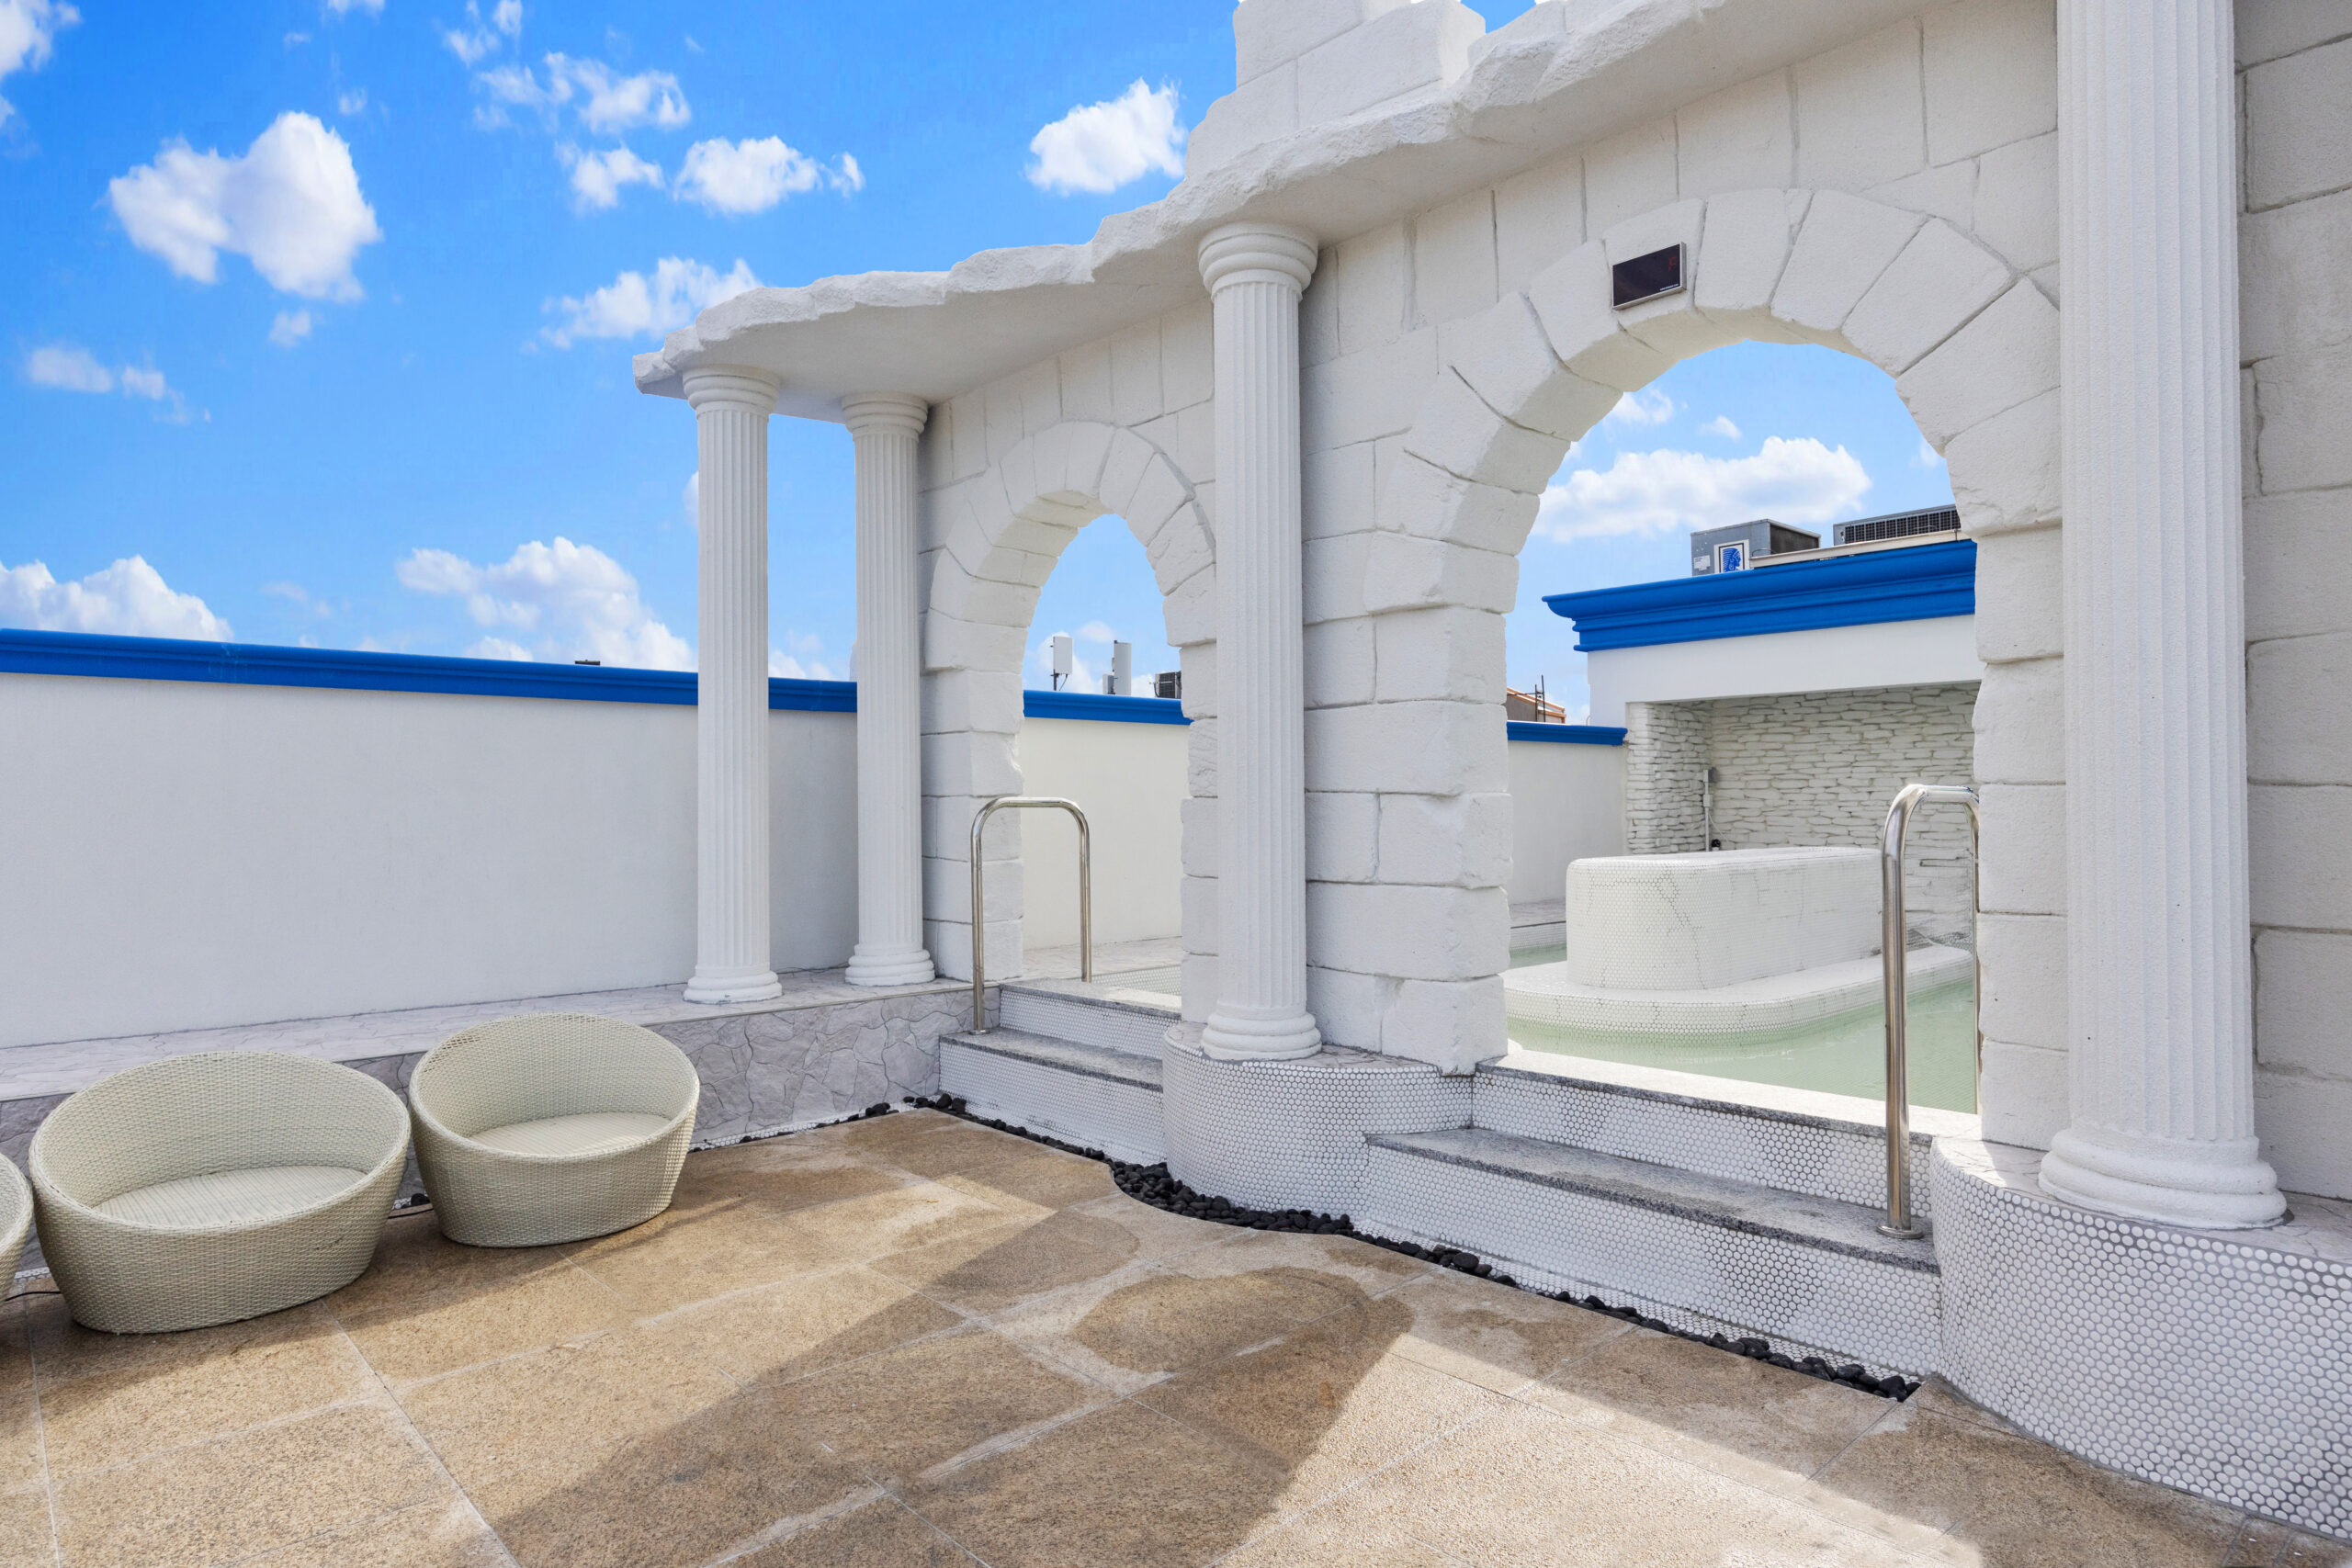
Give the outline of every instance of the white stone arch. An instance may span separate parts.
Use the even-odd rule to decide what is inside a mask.
[[[1499,709],[1501,618],[1515,604],[1518,560],[1545,485],[1573,444],[1617,402],[1684,358],[1742,340],[1822,344],[1884,369],[1925,436],[1947,459],[1964,528],[1973,536],[2050,527],[2058,519],[2058,312],[2034,283],[1974,238],[1943,220],[1839,192],[1768,188],[1680,201],[1616,225],[1539,273],[1524,289],[1449,329],[1437,376],[1381,485],[1362,588],[1376,665],[1373,703],[1310,715],[1310,788],[1374,798],[1380,855],[1362,884],[1311,886],[1310,955],[1327,1037],[1460,1069],[1502,1050],[1510,815]],[[1611,307],[1611,264],[1677,243],[1685,246],[1687,288],[1621,312]]]
[[[1109,513],[1122,518],[1146,551],[1161,594],[1165,636],[1182,661],[1193,795],[1213,795],[1214,676],[1208,661],[1215,632],[1215,559],[1212,530],[1196,486],[1166,452],[1133,431],[1094,421],[1060,421],[1024,438],[949,497],[931,562],[923,620],[926,942],[944,974],[970,976],[968,844],[971,820],[981,801],[1023,788],[1014,744],[1023,714],[1022,664],[1038,596],[1062,550],[1084,525]],[[993,976],[1018,972],[1022,897],[1018,814],[1001,813],[988,831],[988,958]],[[1193,910],[1208,904],[1188,891],[1185,919],[1190,939]],[[1197,831],[1190,809],[1184,822],[1188,846]]]

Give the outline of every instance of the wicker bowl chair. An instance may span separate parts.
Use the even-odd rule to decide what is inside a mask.
[[[642,1223],[668,1208],[693,1133],[701,1084],[690,1061],[674,1044],[641,1027],[582,1014],[535,1014],[500,1020],[457,1033],[429,1051],[413,1073],[409,1089],[420,1168],[444,1235],[459,1243],[488,1247],[541,1246],[603,1235]]]
[[[408,1121],[394,1092],[349,1066],[309,1057],[257,1051],[191,1055],[141,1065],[73,1094],[36,1131],[28,1158],[43,1253],[76,1321],[98,1331],[151,1333],[186,1329],[252,1317],[320,1297],[346,1284],[368,1268],[406,1164]]]
[[[0,1156],[0,1294],[5,1294],[13,1281],[34,1216],[34,1203],[31,1190],[24,1177],[13,1162]]]

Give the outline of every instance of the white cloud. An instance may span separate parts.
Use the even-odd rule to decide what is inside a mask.
[[[785,640],[791,652],[771,648],[769,654],[769,675],[774,678],[828,680],[849,678],[845,672],[839,671],[831,664],[814,658],[823,650],[822,638],[817,635],[786,631]],[[796,655],[808,656],[807,662]]]
[[[1719,415],[1701,427],[1702,433],[1736,441],[1741,438],[1741,433],[1737,425],[1726,416]]]
[[[280,581],[264,583],[260,590],[263,593],[284,599],[306,618],[326,619],[331,617],[334,612],[329,604],[316,598],[297,583]]]
[[[584,152],[568,143],[558,148],[558,157],[571,171],[575,209],[581,211],[611,209],[618,205],[623,186],[640,183],[660,189],[664,182],[660,165],[641,158],[624,146],[597,152]]]
[[[1176,178],[1183,173],[1182,147],[1187,132],[1176,124],[1177,91],[1172,84],[1154,90],[1139,78],[1118,98],[1072,108],[1065,117],[1040,129],[1029,145],[1035,159],[1026,173],[1031,183],[1047,191],[1107,193],[1153,171]]]
[[[463,598],[469,617],[488,634],[469,651],[474,657],[519,658],[558,661],[585,659],[638,668],[687,670],[695,667],[694,650],[646,608],[634,577],[605,553],[557,536],[551,546],[536,540],[522,546],[503,564],[479,565],[446,551],[420,547],[396,565],[396,576],[402,585],[418,592]],[[494,627],[537,635],[535,648],[496,634]]]
[[[674,74],[654,71],[621,77],[602,62],[550,53],[542,58],[548,73],[544,82],[527,66],[509,63],[475,75],[476,85],[492,101],[476,110],[476,122],[486,129],[508,124],[508,107],[535,110],[551,130],[564,107],[571,107],[579,124],[595,134],[616,134],[647,125],[672,130],[686,125],[692,115]]]
[[[81,18],[75,6],[54,0],[0,0],[0,82],[16,72],[40,69],[51,56],[56,33],[77,24]],[[5,97],[0,97],[0,125],[8,121],[16,112]]]
[[[1536,528],[1555,540],[1708,527],[1768,516],[1792,524],[1820,523],[1850,511],[1872,484],[1861,464],[1842,446],[1831,449],[1812,437],[1792,440],[1767,437],[1758,454],[1726,459],[1672,450],[1621,454],[1607,470],[1578,469],[1559,477],[1542,497]]]
[[[1623,395],[1604,418],[1605,422],[1634,426],[1653,426],[1664,423],[1672,418],[1678,407],[1670,397],[1663,391],[1650,389]]]
[[[1088,623],[1078,629],[1074,636],[1079,640],[1108,644],[1117,640],[1116,633],[1105,622],[1095,620]]]
[[[553,346],[564,347],[580,339],[657,336],[688,324],[701,310],[761,285],[740,257],[731,272],[723,275],[703,264],[673,256],[657,261],[651,279],[636,271],[622,271],[615,281],[583,297],[548,300],[545,309],[561,313],[563,321],[542,331],[542,337]]]
[[[315,322],[311,311],[305,309],[292,311],[280,311],[277,313],[268,334],[268,341],[276,346],[291,348],[305,339],[312,333]]]
[[[28,355],[24,367],[25,376],[33,385],[84,393],[106,393],[115,389],[115,376],[86,349],[75,344],[60,344],[35,348]]]
[[[362,11],[373,16],[380,16],[384,7],[384,0],[324,0],[324,9],[330,15],[340,17],[355,11]]]
[[[476,0],[468,0],[464,26],[442,29],[443,43],[466,65],[470,66],[500,49],[503,40],[519,39],[522,23],[522,7],[518,0],[499,0],[487,22],[482,17]]]
[[[340,92],[336,99],[338,114],[347,118],[363,114],[368,106],[368,96],[365,87]]]
[[[77,581],[59,583],[40,560],[12,569],[0,564],[0,627],[227,641],[232,636],[229,623],[210,611],[198,596],[175,592],[142,558],[134,555]]]
[[[358,299],[363,291],[350,270],[359,248],[383,237],[361,191],[347,143],[311,115],[289,111],[279,116],[239,158],[196,152],[182,139],[167,142],[153,163],[110,181],[107,197],[133,243],[158,256],[179,275],[208,285],[216,280],[220,251],[246,254],[265,279],[280,291],[312,299]]]
[[[674,193],[679,199],[690,199],[712,211],[735,217],[767,210],[789,197],[813,189],[820,183],[847,195],[863,188],[864,178],[855,159],[845,153],[830,168],[775,137],[730,142],[724,139],[705,140],[691,146],[681,167]]]
[[[1945,466],[1945,459],[1923,435],[1914,457],[1915,466],[1928,468],[1939,468]]]
[[[174,396],[162,371],[150,367],[144,368],[124,366],[119,372],[120,387],[126,395],[155,400],[161,400]]]

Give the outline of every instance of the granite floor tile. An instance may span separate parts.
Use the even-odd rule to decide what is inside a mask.
[[[503,1548],[469,1504],[453,1493],[411,1506],[394,1514],[362,1521],[244,1561],[238,1568],[501,1568],[510,1561]]]
[[[2240,1526],[2239,1512],[2109,1472],[2036,1440],[1907,1405],[1898,1406],[1815,1478],[1821,1492],[1937,1529],[1991,1568],[2220,1568]]]
[[[936,1111],[916,1111],[818,1130],[813,1135],[831,1146],[855,1151],[861,1157],[876,1160],[923,1177],[936,1177],[997,1160],[1038,1145],[1011,1134],[1000,1133]]]
[[[1763,1486],[1791,1486],[1823,1468],[1890,1409],[1882,1398],[1669,1335],[1635,1328],[1523,1389],[1519,1395],[1574,1418]]]
[[[324,1406],[372,1397],[378,1390],[368,1368],[330,1314],[313,1304],[237,1324],[164,1336],[97,1335],[71,1323],[61,1300],[51,1298],[35,1316],[36,1351],[46,1459],[52,1478],[115,1465],[151,1452],[210,1438]]]
[[[1055,1209],[1118,1194],[1107,1164],[1032,1145],[1029,1152],[1016,1152],[943,1174],[938,1179],[987,1201],[1011,1199]]]
[[[962,1311],[977,1314],[994,1314],[1048,1292],[1109,1276],[1134,1261],[1140,1249],[1133,1231],[1111,1219],[1093,1213],[1067,1209],[1045,1212],[1035,1220],[1017,1220],[878,1260],[874,1268]]]
[[[1351,1237],[1239,1230],[1227,1229],[1227,1239],[1186,1253],[1165,1265],[1170,1271],[1199,1279],[1287,1269],[1290,1278],[1302,1282],[1319,1276],[1332,1311],[1434,1271],[1430,1265]]]
[[[434,1496],[443,1484],[396,1411],[380,1403],[336,1407],[195,1445],[152,1453],[124,1465],[62,1478],[53,1487],[61,1562],[70,1568],[161,1568],[233,1562],[394,1512]]]
[[[1320,1508],[1295,1517],[1223,1560],[1222,1568],[1473,1568],[1464,1562],[1390,1525],[1368,1517],[1358,1510]]]
[[[594,1276],[557,1258],[553,1266],[510,1278],[500,1288],[449,1291],[341,1316],[345,1330],[369,1365],[389,1382],[401,1383],[621,1326],[629,1320],[629,1305]]]
[[[927,1180],[881,1192],[799,1211],[780,1218],[814,1255],[823,1257],[827,1267],[872,1262],[899,1253],[914,1250],[1006,1223],[1005,1210],[940,1182]]]
[[[973,1557],[896,1500],[887,1497],[797,1531],[740,1560],[740,1568],[977,1568]]]
[[[965,1319],[907,1286],[863,1266],[810,1274],[688,1307],[648,1324],[648,1331],[694,1351],[740,1383],[781,1383],[959,1325]]]
[[[0,1568],[51,1568],[58,1562],[51,1525],[49,1493],[43,1485],[34,1484],[0,1494]]]
[[[1499,1392],[1512,1393],[1629,1332],[1629,1325],[1614,1318],[1507,1286],[1445,1269],[1392,1290],[1380,1299],[1404,1306],[1409,1320],[1392,1348],[1395,1354]]]
[[[1139,1265],[1000,1314],[990,1321],[1008,1337],[1036,1348],[1107,1386],[1127,1393],[1170,1374],[1278,1339],[1307,1323],[1368,1300],[1351,1280],[1318,1271],[1283,1267],[1192,1277],[1158,1265]]]
[[[374,1310],[446,1292],[492,1292],[505,1281],[563,1264],[562,1253],[556,1247],[504,1248],[469,1247],[447,1240],[429,1211],[398,1213],[385,1224],[370,1266],[357,1280],[322,1300],[338,1315]]]
[[[790,1136],[693,1153],[687,1159],[673,1194],[673,1209],[691,1212],[709,1206],[749,1205],[776,1213],[885,1190],[917,1179],[910,1174],[858,1157],[854,1151],[806,1144],[803,1137]]]
[[[1271,1525],[1272,1483],[1261,1470],[1219,1445],[1137,1404],[1123,1402],[1088,1414],[1023,1444],[978,1459],[910,1490],[909,1506],[994,1568],[1190,1568],[1215,1561]]]
[[[1109,1393],[1026,1352],[1015,1344],[984,1328],[968,1328],[911,1343],[775,1389],[777,1405],[883,1484],[898,1484],[985,1444],[1007,1438],[1110,1398]]]
[[[45,1479],[43,1449],[37,1398],[33,1390],[28,1387],[0,1395],[0,1492],[42,1483]]]
[[[34,1292],[20,1292],[0,1305],[0,1395],[31,1386],[34,1377],[31,1349],[32,1336],[30,1309],[38,1303],[57,1300],[47,1280],[39,1280]]]

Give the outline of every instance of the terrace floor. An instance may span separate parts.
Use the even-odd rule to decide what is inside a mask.
[[[2098,1470],[2018,1433],[1935,1385],[1900,1405],[1341,1239],[1252,1233],[1176,1217],[1119,1195],[1102,1166],[932,1112],[910,1112],[692,1155],[673,1211],[631,1233],[565,1248],[492,1252],[446,1244],[424,1213],[390,1220],[372,1269],[333,1298],[262,1320],[177,1336],[115,1338],[74,1328],[55,1294],[20,1295],[0,1315],[0,1565],[263,1563],[280,1568],[912,1565],[1280,1565],[1951,1563],[2311,1568],[2352,1562],[2352,1551]]]

